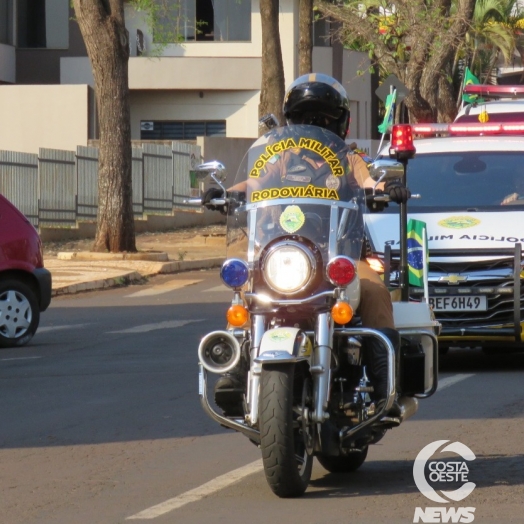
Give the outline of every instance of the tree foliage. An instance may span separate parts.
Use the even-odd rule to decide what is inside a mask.
[[[379,0],[346,0],[342,3],[336,4],[323,0],[317,0],[317,5],[324,15],[339,22],[340,28],[335,35],[346,47],[368,52],[374,66],[380,69],[383,77],[393,73],[411,90],[405,101],[412,122],[449,121],[455,116],[456,87],[453,83],[452,70],[455,56],[471,26],[475,0],[398,0],[394,2]]]

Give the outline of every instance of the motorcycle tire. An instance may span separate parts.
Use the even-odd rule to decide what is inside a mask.
[[[304,376],[294,364],[281,364],[262,369],[259,408],[259,420],[261,440],[260,446],[262,451],[263,462],[266,479],[273,493],[282,498],[300,497],[306,491],[311,475],[313,460],[313,455],[308,454],[297,413],[293,408],[301,405]]]
[[[368,446],[361,452],[353,452],[345,456],[326,456],[318,455],[317,458],[320,464],[328,471],[332,473],[346,473],[355,471],[365,462],[368,451]]]

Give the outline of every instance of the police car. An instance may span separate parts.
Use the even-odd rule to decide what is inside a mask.
[[[437,320],[443,325],[438,346],[444,351],[450,347],[482,347],[489,350],[511,346],[524,349],[522,301],[524,290],[524,275],[521,258],[524,241],[524,119],[520,122],[425,124],[407,126],[413,134],[416,154],[407,164],[406,182],[413,194],[420,194],[420,198],[409,199],[408,216],[426,223],[429,251],[428,296]],[[390,203],[383,213],[370,213],[367,218],[367,233],[372,249],[384,262],[384,253],[391,251],[391,285],[398,284],[399,274],[395,265],[399,257],[399,220],[395,204]],[[409,287],[410,300],[421,300],[424,289]],[[382,157],[388,157],[387,150]]]
[[[468,85],[464,87],[464,93],[472,97],[476,97],[478,101],[466,104],[460,109],[455,119],[455,122],[479,122],[488,121],[492,123],[497,122],[520,122],[524,121],[524,86],[518,85],[504,85],[500,86],[482,85]]]

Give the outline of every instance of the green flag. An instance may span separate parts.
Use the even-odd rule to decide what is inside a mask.
[[[472,73],[467,66],[464,71],[463,87],[470,85],[476,85],[480,84],[479,79]],[[462,97],[463,102],[468,103],[472,103],[476,101],[479,102],[483,100],[478,98],[478,95],[473,95],[463,94]]]
[[[409,284],[418,287],[424,287],[424,260],[427,265],[428,255],[427,236],[424,235],[424,230],[426,230],[426,223],[418,220],[410,219],[407,226],[408,269]]]
[[[378,127],[379,132],[382,134],[387,133],[388,129],[393,122],[394,113],[396,97],[396,89],[393,89],[392,93],[388,94],[386,98],[385,105],[386,111],[383,122]]]

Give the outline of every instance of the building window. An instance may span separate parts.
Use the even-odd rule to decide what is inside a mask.
[[[197,136],[226,136],[226,121],[141,121],[141,140],[195,140]]]
[[[13,0],[0,0],[0,43],[10,45],[14,45],[13,32]]]
[[[159,25],[154,35],[154,43],[188,41],[251,41],[251,0],[161,0],[162,7],[160,7]]]
[[[63,0],[17,0],[17,46],[23,48],[39,48],[62,49],[68,48],[69,42],[69,3]]]
[[[329,18],[317,18],[313,20],[312,28],[313,34],[312,38],[313,42],[313,46],[324,47],[331,47],[331,26]]]

